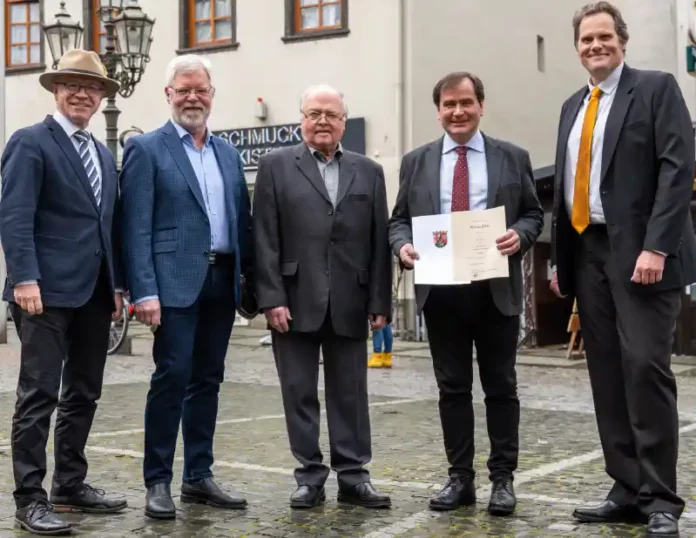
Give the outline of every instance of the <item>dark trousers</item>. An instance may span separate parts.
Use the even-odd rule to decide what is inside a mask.
[[[331,467],[337,474],[339,487],[346,488],[369,481],[369,473],[363,466],[371,460],[371,437],[367,390],[367,339],[354,339],[337,335],[333,330],[329,314],[321,330],[315,333],[288,332],[284,333],[272,332],[272,345],[280,381],[287,428],[292,453],[301,465],[294,471],[298,485],[323,485],[330,470],[323,462],[323,456],[319,446],[320,407],[318,393],[319,353],[321,348],[323,356],[326,407],[330,445],[330,457]]]
[[[15,304],[11,304],[12,314],[20,333],[21,359],[15,411],[12,424],[12,454],[15,485],[14,497],[17,507],[25,506],[34,500],[48,498],[42,485],[46,472],[46,446],[49,435],[51,415],[57,407],[54,437],[55,467],[51,494],[67,494],[79,487],[85,479],[88,467],[84,450],[101,393],[113,302],[105,276],[102,274],[89,301],[79,308],[44,307],[43,314],[31,316]]]
[[[199,297],[191,306],[184,308],[162,307],[161,324],[155,334],[153,356],[156,368],[152,376],[146,404],[145,417],[144,461],[143,466],[145,487],[172,482],[172,468],[180,422],[182,426],[184,449],[183,481],[189,483],[212,476],[213,452],[213,440],[217,418],[219,388],[224,378],[225,359],[235,317],[235,305],[233,291],[233,261],[217,265],[211,265]]]
[[[642,287],[620,279],[610,250],[606,227],[592,226],[578,239],[579,251],[576,270],[576,286],[578,306],[599,432],[608,473],[615,482],[608,498],[620,505],[638,505],[644,513],[663,511],[680,516],[685,502],[676,495],[676,472],[678,445],[678,419],[676,399],[676,383],[670,367],[673,335],[680,306],[680,290],[653,293]]]
[[[472,351],[475,344],[481,384],[485,395],[486,418],[490,447],[488,467],[491,480],[502,477],[512,477],[518,463],[520,410],[515,369],[517,341],[519,330],[519,316],[504,316],[494,304],[487,282],[458,286],[433,286],[424,306],[424,315],[435,375],[439,390],[439,407],[450,476],[474,477],[474,414],[472,402]]]

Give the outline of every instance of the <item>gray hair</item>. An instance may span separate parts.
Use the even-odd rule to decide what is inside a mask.
[[[195,54],[187,54],[178,56],[171,60],[166,69],[166,83],[169,87],[178,74],[189,73],[204,70],[207,74],[212,84],[212,64],[206,57]]]
[[[300,111],[302,111],[307,100],[319,93],[327,93],[336,95],[340,100],[343,106],[345,115],[348,116],[348,108],[345,102],[343,93],[340,92],[331,86],[326,84],[318,84],[308,87],[303,93],[300,102]]]

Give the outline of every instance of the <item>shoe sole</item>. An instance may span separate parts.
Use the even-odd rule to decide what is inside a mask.
[[[30,533],[43,536],[58,536],[71,535],[73,531],[72,528],[54,530],[52,531],[40,531],[33,528],[20,520],[15,518],[15,526]]]
[[[629,517],[621,517],[605,518],[579,514],[574,512],[572,515],[579,523],[589,523],[626,524],[647,524],[647,518],[635,517],[627,516]],[[669,538],[669,535],[664,535],[668,538]]]
[[[357,506],[361,506],[367,508],[391,508],[391,501],[363,501],[347,497],[337,496],[337,502]]]
[[[208,499],[194,496],[186,494],[181,494],[180,498],[181,502],[191,504],[201,504],[210,506],[215,508],[232,509],[243,509],[247,507],[247,502],[236,504],[224,504],[213,502]]]
[[[452,505],[453,504],[438,504],[440,503],[430,501],[429,508],[435,511],[450,511],[455,510],[461,507],[475,506],[477,500],[474,498],[472,499],[467,499],[463,502]]]
[[[56,513],[81,513],[104,514],[110,514],[122,512],[127,506],[127,501],[117,507],[109,508],[96,508],[84,507],[73,505],[67,505],[53,504],[53,510]]]
[[[513,514],[515,508],[510,508],[498,506],[489,506],[487,510],[490,515],[498,517],[504,517]]]
[[[316,507],[324,504],[326,500],[325,494],[322,494],[318,500],[314,502],[300,501],[293,501],[291,500],[290,504],[291,508],[300,509],[306,509]]]
[[[145,515],[153,519],[160,520],[169,520],[176,519],[176,512],[171,512],[161,513],[145,510]]]

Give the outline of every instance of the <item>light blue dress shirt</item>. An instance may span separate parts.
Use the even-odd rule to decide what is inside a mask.
[[[469,174],[469,210],[487,210],[488,173],[487,168],[484,138],[478,130],[466,145]],[[444,136],[442,154],[440,164],[440,214],[446,214],[451,212],[453,182],[455,166],[458,158],[458,154],[455,148],[459,145],[446,132]]]
[[[229,231],[229,222],[227,216],[226,201],[223,177],[213,148],[210,131],[208,129],[205,142],[201,150],[196,149],[191,134],[178,124],[172,121],[181,139],[185,150],[196,176],[204,199],[207,213],[211,228],[211,251],[217,253],[232,253]]]

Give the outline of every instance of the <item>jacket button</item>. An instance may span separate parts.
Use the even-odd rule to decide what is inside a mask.
[[[333,209],[329,209],[327,213],[329,216],[332,215],[333,215]]]
[[[326,271],[325,269],[325,274],[328,275],[329,275],[330,271],[327,269]]]
[[[97,249],[95,253],[96,256],[101,256],[102,254],[102,253],[101,249]]]

